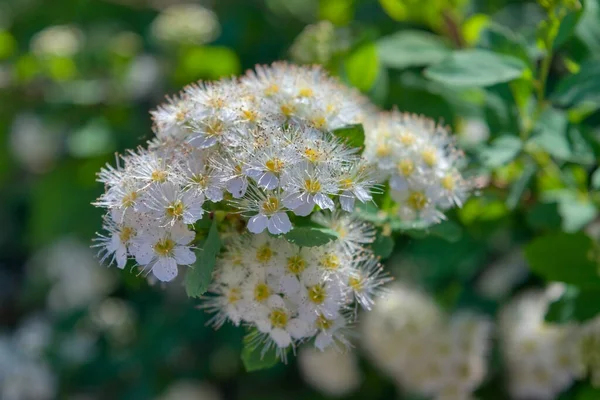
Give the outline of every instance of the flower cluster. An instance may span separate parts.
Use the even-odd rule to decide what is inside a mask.
[[[260,346],[263,353],[274,348],[278,356],[285,360],[287,349],[312,338],[316,347],[322,350],[330,346],[349,345],[344,332],[355,319],[357,305],[370,310],[380,286],[388,280],[377,259],[369,252],[358,247],[359,243],[373,239],[370,229],[353,231],[354,238],[346,237],[319,247],[299,247],[282,239],[263,234],[239,236],[231,240],[222,256],[218,259],[213,282],[209,290],[211,294],[202,307],[215,313],[211,321],[217,328],[228,320],[237,325],[242,323],[255,329],[251,338],[255,346]]]
[[[117,167],[108,166],[99,173],[99,180],[105,184],[106,190],[96,204],[109,210],[105,218],[104,228],[108,233],[99,239],[104,258],[114,260],[121,269],[130,257],[161,281],[171,281],[178,273],[178,265],[190,265],[196,260],[191,248],[195,233],[188,228],[221,202],[220,208],[240,213],[249,219],[247,225],[249,231],[257,234],[267,230],[272,234],[285,234],[293,228],[289,215],[308,216],[317,207],[321,209],[353,211],[356,199],[362,202],[372,201],[370,192],[374,183],[371,172],[359,155],[359,149],[351,147],[331,131],[359,121],[364,100],[350,89],[342,86],[317,68],[301,68],[283,64],[275,64],[270,67],[258,67],[239,80],[229,80],[189,86],[176,98],[153,112],[156,138],[147,149],[132,151],[121,157]]]
[[[512,398],[548,400],[557,398],[561,392],[569,388],[576,379],[583,376],[584,369],[581,351],[580,328],[575,324],[554,324],[543,322],[549,305],[560,296],[561,288],[557,286],[551,286],[546,290],[531,290],[521,294],[506,305],[501,312],[499,325],[503,355],[508,375],[509,392]]]
[[[426,226],[439,222],[445,218],[443,211],[455,206],[461,206],[472,188],[472,184],[461,175],[463,156],[456,148],[453,138],[445,128],[424,117],[394,111],[389,113],[383,113],[374,118],[370,118],[366,123],[365,158],[376,167],[381,181],[389,183],[392,198],[398,203],[398,214],[404,221],[412,221],[416,224]]]
[[[582,355],[584,359],[585,366],[589,371],[591,382],[594,387],[600,387],[600,316],[596,316],[595,318],[588,322],[582,327],[581,334]]]
[[[436,399],[470,399],[471,395],[484,379],[487,369],[487,357],[490,347],[491,324],[486,318],[466,313],[459,313],[450,317],[444,314],[432,300],[423,294],[411,288],[399,285],[389,289],[388,295],[378,301],[372,312],[367,314],[362,326],[362,342],[369,355],[376,364],[393,378],[402,389]]]

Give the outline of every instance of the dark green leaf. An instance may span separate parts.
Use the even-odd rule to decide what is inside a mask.
[[[510,210],[514,210],[517,206],[523,194],[529,185],[537,169],[537,165],[532,162],[527,163],[518,180],[512,184],[506,202],[507,206]]]
[[[364,129],[362,124],[355,124],[333,130],[332,133],[337,137],[344,139],[349,146],[357,148],[361,148],[364,146],[365,136]]]
[[[404,30],[382,38],[377,43],[377,47],[380,59],[383,65],[390,68],[402,69],[408,67],[429,65],[440,61],[448,55],[451,51],[448,45],[438,36],[427,32],[412,30]]]
[[[197,260],[195,264],[188,272],[185,279],[185,284],[186,292],[189,297],[198,297],[205,293],[211,282],[216,259],[221,249],[221,242],[219,238],[216,219],[214,219],[202,249],[197,253]]]
[[[588,384],[579,389],[575,397],[575,400],[596,400],[600,399],[600,388],[595,388]]]
[[[337,239],[337,233],[331,229],[307,226],[296,226],[289,232],[283,236],[288,241],[302,247],[313,247],[325,245],[331,241]]]
[[[583,232],[572,234],[560,232],[539,237],[535,239],[525,247],[526,258],[532,270],[549,281],[557,281],[572,284],[582,288],[600,288],[600,279],[597,269],[597,263],[593,260],[594,248],[592,240]]]
[[[431,66],[425,70],[425,74],[428,78],[444,84],[455,86],[463,86],[474,87],[489,86],[503,82],[507,82],[520,77],[526,68],[525,62],[515,57],[493,53],[493,52],[480,49],[457,50],[439,63]]]
[[[517,136],[504,135],[495,139],[488,147],[484,148],[480,151],[479,156],[483,164],[492,168],[501,166],[506,164],[513,160],[520,153],[522,146],[521,140]]]
[[[568,286],[561,298],[551,304],[546,315],[546,321],[562,323],[572,321],[584,322],[597,316],[600,312],[600,290],[581,290],[572,286]]]
[[[593,189],[597,190],[600,190],[600,168],[599,168],[592,174],[591,179],[590,185]]]
[[[582,64],[578,73],[565,77],[560,81],[551,97],[552,100],[561,105],[569,107],[583,102],[587,102],[600,105],[600,60],[594,59],[586,62]]]
[[[558,210],[558,205],[555,201],[550,203],[538,203],[533,206],[526,215],[526,219],[529,225],[535,229],[544,230],[555,230],[560,228],[561,224],[561,217]]]
[[[383,235],[379,230],[375,240],[371,245],[374,254],[382,259],[387,259],[392,253],[394,246],[394,241],[392,237],[387,235]]]
[[[480,38],[479,45],[483,46],[499,53],[519,58],[521,60],[527,65],[531,66],[531,56],[528,51],[526,40],[519,34],[512,31],[506,27],[496,24],[492,24],[483,31]]]

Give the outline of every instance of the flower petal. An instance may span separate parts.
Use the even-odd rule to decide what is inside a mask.
[[[288,216],[285,212],[280,212],[275,214],[269,219],[268,224],[268,229],[270,233],[275,235],[283,233],[284,234],[288,232],[292,229],[292,226]]]
[[[188,265],[192,264],[196,261],[196,257],[193,251],[191,251],[189,247],[185,246],[176,246],[174,250],[174,257],[177,263],[181,265]]]
[[[257,234],[263,232],[267,226],[268,222],[268,217],[262,214],[257,214],[248,221],[247,227],[250,232]]]
[[[297,318],[288,321],[287,329],[291,336],[296,339],[301,339],[307,336],[309,332],[309,326],[307,322]]]
[[[174,258],[168,257],[163,257],[158,260],[154,265],[152,269],[154,276],[158,279],[163,282],[168,282],[172,280],[176,277],[178,273],[177,264]]]
[[[283,348],[287,348],[291,343],[291,338],[290,334],[286,331],[282,329],[278,328],[271,330],[270,335],[271,337],[278,347]]]

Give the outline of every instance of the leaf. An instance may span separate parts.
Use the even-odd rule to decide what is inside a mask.
[[[549,108],[542,113],[536,126],[534,136],[528,141],[540,147],[551,155],[558,159],[586,165],[594,163],[595,159],[593,150],[586,138],[583,131],[578,126],[569,126],[567,115],[564,111],[551,108]]]
[[[571,284],[583,288],[600,288],[600,279],[597,269],[597,263],[593,260],[594,248],[593,242],[584,232],[572,233],[560,232],[539,237],[535,239],[526,246],[525,251],[526,258],[533,272],[549,281],[556,281]]]
[[[381,230],[378,230],[375,240],[371,245],[374,255],[379,257],[382,259],[386,259],[392,254],[394,246],[394,241],[391,236],[382,234]]]
[[[380,61],[386,67],[400,69],[417,66],[424,66],[439,62],[447,56],[451,51],[448,45],[438,36],[427,32],[414,30],[400,31],[380,39],[376,43]]]
[[[446,220],[436,224],[432,225],[417,226],[413,223],[400,222],[399,220],[390,222],[391,228],[395,231],[399,231],[414,238],[421,239],[431,235],[438,237],[450,242],[456,242],[460,240],[462,236],[462,227],[454,222],[449,220]]]
[[[515,57],[506,55],[501,55],[490,51],[479,49],[457,50],[439,63],[428,67],[425,71],[425,76],[432,80],[448,85],[474,87],[489,86],[503,82],[507,82],[520,77],[526,68],[525,62]]]
[[[525,166],[518,180],[512,184],[506,201],[507,206],[510,210],[514,210],[517,206],[523,194],[529,185],[534,175],[537,170],[537,165],[533,162],[528,162]]]
[[[375,83],[379,73],[380,67],[377,49],[374,43],[368,43],[361,46],[350,54],[345,61],[344,68],[346,76],[350,84],[356,87],[360,90],[364,92],[368,91]]]
[[[590,185],[593,189],[598,190],[600,190],[600,168],[599,168],[595,170],[591,177],[591,180]]]
[[[333,130],[332,133],[335,136],[345,140],[347,144],[351,147],[356,148],[363,148],[365,139],[365,134],[364,129],[362,124],[355,124]]]
[[[538,203],[533,206],[526,215],[526,219],[528,224],[535,229],[542,230],[556,230],[560,228],[561,224],[561,217],[558,210],[558,205],[555,201],[550,203]]]
[[[581,65],[578,73],[564,78],[559,82],[555,90],[551,96],[551,100],[562,106],[570,107],[585,102],[592,103],[596,105],[600,105],[600,60],[594,59],[585,62]]]
[[[338,237],[336,232],[330,229],[311,226],[297,226],[283,236],[287,241],[301,247],[313,247],[322,246],[337,238]]]
[[[562,227],[565,232],[574,232],[580,230],[596,218],[598,212],[593,203],[586,198],[582,198],[575,193],[570,193],[560,197],[558,204],[558,209],[562,219]]]
[[[486,28],[482,33],[479,45],[490,49],[497,53],[503,54],[516,57],[523,61],[526,65],[531,66],[531,54],[529,54],[526,40],[523,36],[510,30],[506,27],[495,23]]]
[[[592,319],[600,313],[600,290],[581,290],[572,286],[568,286],[563,295],[556,301],[550,304],[545,320],[548,322],[560,323],[573,321],[582,322]]]
[[[489,146],[479,151],[479,156],[483,164],[492,168],[501,166],[506,164],[513,160],[520,152],[522,148],[522,142],[518,137],[509,135],[503,135],[493,140]]]
[[[185,286],[188,297],[198,297],[204,294],[210,285],[217,256],[221,248],[221,242],[219,238],[216,219],[213,219],[213,221],[202,249],[198,252],[196,264],[188,272],[185,279]]]
[[[263,355],[262,349],[259,349],[252,339],[256,336],[255,330],[244,337],[244,346],[241,353],[241,358],[247,372],[252,372],[273,367],[279,363],[279,358],[274,347],[269,348]]]

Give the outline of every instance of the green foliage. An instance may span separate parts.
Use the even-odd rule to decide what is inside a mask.
[[[600,289],[600,277],[598,273],[598,263],[595,245],[588,235],[582,232],[574,233],[565,233],[561,232],[546,235],[536,238],[525,247],[525,254],[532,271],[547,280],[567,283],[583,288],[595,288]]]
[[[190,269],[186,275],[185,280],[185,286],[186,292],[189,297],[199,297],[207,291],[212,279],[212,274],[215,266],[216,260],[221,248],[222,244],[218,234],[216,217],[213,220],[210,229],[201,249],[198,251],[196,263]]]
[[[490,168],[499,167],[508,163],[518,156],[523,146],[522,142],[518,137],[507,135],[503,135],[493,140],[490,145],[481,149],[479,156],[482,163]]]
[[[265,351],[261,346],[256,344],[255,341],[258,332],[254,331],[246,335],[244,339],[244,346],[242,350],[241,357],[244,367],[247,372],[252,372],[261,370],[271,368],[278,364],[280,360],[276,352],[276,347],[272,346]]]
[[[345,74],[349,83],[364,92],[366,92],[370,90],[376,82],[380,69],[380,63],[379,58],[375,44],[371,43],[366,43],[355,50],[347,58],[344,65]]]
[[[472,49],[468,50],[457,50],[440,62],[429,67],[425,71],[425,76],[437,82],[447,85],[463,87],[482,87],[510,81],[517,78],[521,77],[526,67],[525,63],[516,57],[503,55],[481,49]]]
[[[600,60],[596,59],[592,59],[585,62],[580,66],[579,71],[575,74],[567,76],[560,81],[552,95],[552,100],[563,106],[571,107],[585,102],[600,106]]]
[[[403,30],[382,38],[377,41],[377,47],[380,60],[385,67],[399,69],[417,66],[425,66],[439,62],[447,56],[451,51],[448,45],[438,36],[421,31]]]
[[[286,240],[301,247],[310,247],[321,246],[326,244],[333,240],[336,240],[338,236],[336,232],[330,229],[316,226],[296,226],[289,232],[283,235]]]
[[[364,128],[362,124],[356,124],[334,130],[332,133],[333,135],[342,139],[351,147],[363,149],[365,138]]]

